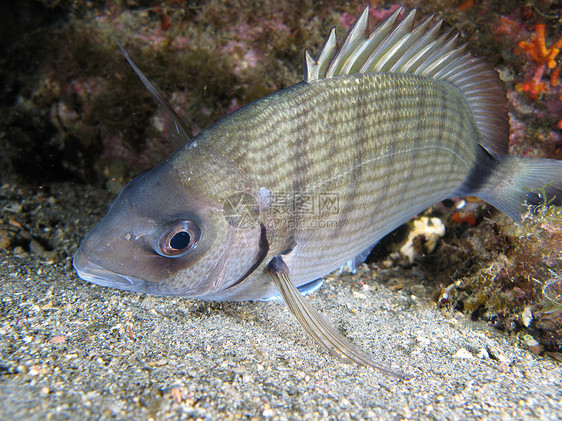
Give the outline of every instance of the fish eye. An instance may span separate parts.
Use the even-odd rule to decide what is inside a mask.
[[[188,220],[172,222],[164,231],[155,244],[155,251],[160,255],[164,257],[181,257],[193,250],[197,245],[201,238],[201,230],[196,224]]]

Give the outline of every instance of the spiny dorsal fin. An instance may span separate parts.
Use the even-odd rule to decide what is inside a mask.
[[[482,136],[482,146],[493,156],[508,154],[509,127],[505,89],[496,71],[466,51],[466,45],[457,46],[458,34],[450,31],[440,35],[441,19],[431,26],[432,16],[413,28],[413,23],[416,11],[412,10],[398,24],[396,21],[403,8],[399,7],[379,24],[374,30],[367,33],[369,7],[367,6],[348,32],[343,43],[338,49],[334,27],[330,32],[316,60],[306,50],[305,55],[305,81],[309,83],[321,79],[356,73],[380,72],[409,73],[446,81],[457,87],[464,95],[473,113],[476,122]]]

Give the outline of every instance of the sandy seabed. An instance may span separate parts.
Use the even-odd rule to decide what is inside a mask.
[[[0,322],[0,419],[238,419],[242,418],[303,419],[558,419],[562,409],[562,367],[550,359],[535,356],[518,343],[482,323],[469,321],[463,314],[438,310],[433,302],[387,288],[376,280],[381,277],[414,276],[406,270],[382,271],[363,266],[358,275],[329,276],[322,288],[308,299],[351,339],[388,366],[414,375],[411,380],[397,380],[372,369],[343,363],[320,349],[309,339],[285,306],[276,302],[214,303],[175,298],[149,296],[103,288],[81,281],[71,267],[71,256],[86,233],[105,212],[111,199],[103,191],[68,183],[47,185],[37,191],[4,184],[0,191],[4,244],[13,243],[0,254],[1,317]]]

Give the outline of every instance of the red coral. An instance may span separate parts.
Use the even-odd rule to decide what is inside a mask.
[[[559,54],[562,47],[562,36],[548,49],[546,45],[546,29],[544,24],[537,24],[535,27],[535,34],[531,37],[529,41],[519,41],[516,53],[525,55],[531,59],[535,67],[531,77],[524,81],[515,85],[516,91],[520,93],[526,93],[533,99],[537,99],[545,93],[550,92],[557,87],[560,75],[559,59],[557,60]],[[550,70],[550,88],[543,78]],[[559,120],[555,127],[562,130],[562,120]],[[562,98],[557,94],[554,101],[559,102]]]
[[[546,30],[544,23],[535,25],[535,33],[528,42],[524,41],[519,42],[516,52],[526,55],[531,58],[536,66],[536,68],[531,79],[525,82],[517,84],[515,88],[519,92],[527,92],[532,98],[536,98],[542,94],[547,88],[545,83],[542,79],[544,75],[548,70],[552,69],[550,80],[552,88],[557,86],[560,72],[556,59],[562,47],[562,37],[548,49],[546,46],[545,34]]]

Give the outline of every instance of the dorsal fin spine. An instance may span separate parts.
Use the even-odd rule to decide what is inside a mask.
[[[458,34],[455,34],[452,38],[448,39],[441,47],[432,53],[420,67],[416,70],[416,74],[419,74],[423,76],[431,76],[431,70],[442,61],[442,57],[448,53],[456,47],[457,38]]]
[[[401,53],[396,52],[396,56],[395,61],[392,65],[387,71],[396,71],[407,59],[416,49],[416,47],[420,46],[422,41],[425,37],[424,35],[431,20],[432,20],[433,15],[424,21],[414,29],[412,33],[408,35],[408,40],[403,43]]]
[[[188,126],[189,121],[195,126],[196,126],[183,112],[175,110],[173,106],[164,93],[152,82],[145,75],[137,66],[124,48],[114,36],[113,38],[121,52],[129,64],[153,98],[157,104],[164,117],[174,124],[176,131],[175,135],[171,133],[172,139],[177,135],[179,138],[178,145],[182,145],[193,137],[189,133]]]
[[[464,54],[464,51],[457,49],[453,49],[443,53],[440,57],[435,59],[435,61],[425,68],[420,74],[427,76],[435,77],[440,71],[447,68],[452,60]]]
[[[388,40],[384,42],[389,46],[383,54],[379,63],[373,69],[374,71],[389,70],[388,63],[392,65],[398,61],[415,41],[417,33],[416,31],[412,32],[411,30],[416,11],[412,10],[406,17],[397,27],[395,31],[388,35]],[[399,42],[394,42],[394,40],[402,40]]]
[[[363,57],[368,58],[376,48],[392,29],[392,26],[402,10],[402,7],[399,7],[376,27],[369,35],[365,37],[365,42],[358,46],[352,53],[347,60],[346,64],[342,67],[342,71],[348,73],[356,72],[361,72],[361,70],[357,68],[357,64],[359,64],[363,61]]]
[[[381,45],[382,47],[380,51],[380,57],[377,64],[371,69],[374,71],[379,71],[384,70],[385,65],[392,59],[392,55],[397,53],[408,39],[412,39],[413,34],[411,30],[416,12],[415,8],[405,17],[387,37]],[[367,59],[366,65],[372,60],[377,59],[374,51],[368,61]]]
[[[434,55],[436,51],[440,50],[445,42],[448,34],[444,34],[426,45],[417,53],[413,56],[411,60],[406,63],[402,72],[407,73],[417,73],[422,65],[426,62]]]
[[[336,54],[337,48],[337,43],[336,32],[335,28],[332,28],[326,41],[322,49],[317,61],[317,74],[315,74],[315,79],[319,79],[320,75],[324,75],[333,58]]]
[[[411,32],[411,25],[415,16],[416,11],[412,10],[396,27],[390,29],[387,34],[373,50],[361,68],[361,72],[372,71],[377,71],[373,65],[373,63],[377,62],[390,50],[397,39],[400,39],[403,34]]]
[[[335,58],[330,65],[326,73],[326,77],[330,77],[338,72],[342,68],[343,68],[347,59],[353,52],[358,45],[365,41],[368,24],[368,13],[369,9],[366,7],[359,17],[352,26],[345,38]]]

